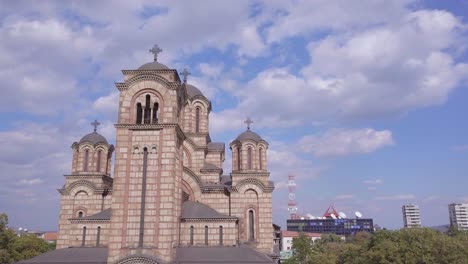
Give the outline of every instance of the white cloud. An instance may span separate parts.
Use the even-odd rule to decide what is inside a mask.
[[[383,147],[388,146],[393,144],[392,134],[389,130],[378,131],[369,128],[367,129],[345,130],[335,129],[329,130],[322,135],[318,136],[313,135],[305,136],[300,140],[298,145],[304,152],[313,154],[318,157],[343,156],[345,155],[367,153],[373,152]]]
[[[93,109],[103,113],[112,118],[115,119],[117,118],[117,114],[119,102],[119,92],[115,91],[107,95],[99,97],[93,104]]]
[[[350,200],[355,198],[355,195],[349,194],[341,194],[343,195],[339,195],[334,198],[337,200]]]
[[[38,178],[33,178],[35,179],[23,179],[17,182],[18,185],[37,185],[43,183],[43,180],[42,180]]]
[[[383,180],[379,178],[380,179],[372,179],[363,181],[364,184],[369,185],[379,185],[383,184],[384,181]]]
[[[386,200],[391,201],[408,200],[412,200],[416,199],[416,196],[413,194],[398,194],[400,195],[386,196],[380,196],[376,197],[376,200]]]

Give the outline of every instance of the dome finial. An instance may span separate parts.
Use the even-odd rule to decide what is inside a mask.
[[[157,58],[158,54],[162,52],[163,50],[160,48],[159,47],[156,43],[153,48],[148,51],[152,53],[153,53],[154,57],[154,61],[157,62]]]
[[[186,69],[188,68],[184,68],[184,69],[181,74],[184,78],[183,81],[185,83],[187,83],[187,79],[188,75],[191,75],[191,72]]]
[[[249,116],[247,119],[247,120],[244,121],[245,124],[247,124],[247,130],[250,130],[250,126],[253,122],[254,123],[250,118]]]
[[[94,126],[94,132],[98,131],[97,130],[97,126],[98,126],[102,123],[100,123],[96,120],[90,124],[93,126]]]

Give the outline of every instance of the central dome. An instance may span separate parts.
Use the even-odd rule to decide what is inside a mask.
[[[169,68],[167,66],[156,61],[148,63],[147,63],[139,67],[138,70],[168,70]]]
[[[191,99],[197,96],[201,96],[205,97],[201,91],[196,87],[192,85],[188,84],[186,84],[187,93],[190,99]]]
[[[89,142],[95,145],[99,143],[101,143],[108,144],[108,143],[104,136],[103,136],[96,132],[92,132],[92,133],[86,135],[81,139],[79,143]]]
[[[239,135],[237,138],[237,140],[241,141],[248,140],[252,140],[256,142],[263,140],[258,134],[254,132],[249,129]]]

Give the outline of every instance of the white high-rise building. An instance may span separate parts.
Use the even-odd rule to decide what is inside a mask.
[[[468,203],[453,203],[448,205],[449,211],[450,225],[456,227],[460,230],[468,230]]]
[[[419,206],[413,204],[409,204],[407,205],[403,205],[402,208],[404,227],[407,228],[421,227],[420,211]]]

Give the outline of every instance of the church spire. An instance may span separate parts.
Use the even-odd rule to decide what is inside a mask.
[[[97,126],[101,125],[101,123],[96,120],[90,124],[93,126],[94,126],[94,132],[98,131],[97,130]]]
[[[250,126],[253,122],[254,123],[250,118],[249,116],[244,122],[246,125],[247,123],[247,130],[250,130]]]
[[[157,58],[158,54],[162,52],[163,50],[160,48],[159,47],[156,43],[154,46],[154,47],[149,50],[149,52],[153,53],[154,57],[154,61],[157,62]]]

